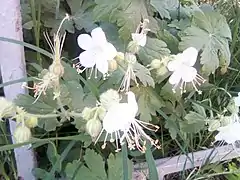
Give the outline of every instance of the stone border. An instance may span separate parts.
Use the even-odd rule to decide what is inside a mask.
[[[224,146],[218,147],[187,154],[188,155],[182,155],[166,158],[155,160],[159,176],[159,180],[164,180],[164,176],[172,173],[181,171],[184,169],[190,169],[196,167],[200,167],[205,164],[214,163],[222,161],[228,160],[239,157],[240,155],[240,148],[234,149],[233,149],[232,145],[226,145]],[[139,163],[134,166],[134,170],[133,177],[134,180],[144,180],[148,174],[147,164],[145,163]]]

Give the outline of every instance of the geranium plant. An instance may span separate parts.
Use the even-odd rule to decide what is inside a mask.
[[[153,157],[159,158],[168,155],[165,141],[175,142],[181,147],[179,141],[184,141],[188,143],[189,134],[203,133],[210,134],[211,138],[204,146],[216,141],[224,142],[235,145],[240,138],[237,132],[239,125],[239,99],[235,92],[231,94],[218,83],[219,69],[224,74],[230,65],[231,55],[229,44],[232,39],[231,31],[225,17],[216,9],[211,6],[201,6],[193,1],[141,0],[84,0],[48,1],[44,0],[30,5],[32,7],[41,7],[43,11],[39,12],[39,19],[33,18],[33,13],[25,10],[23,14],[24,27],[28,29],[33,28],[36,44],[46,50],[38,48],[37,61],[30,63],[29,72],[34,68],[33,83],[23,82],[23,88],[29,88],[31,95],[21,95],[13,102],[8,102],[4,99],[0,99],[2,104],[1,117],[13,118],[19,123],[14,136],[20,145],[32,144],[35,148],[48,143],[46,153],[50,164],[48,168],[40,166],[32,171],[40,179],[54,179],[56,174],[69,179],[131,179],[133,166],[133,162],[144,155],[149,165],[150,179],[156,179],[157,175]],[[209,95],[213,92],[221,92],[221,96]],[[39,40],[43,33],[45,38],[41,44]],[[33,52],[26,50],[26,58]],[[68,145],[61,140],[72,140]],[[21,6],[26,8],[29,4],[25,2]],[[46,31],[51,29],[50,36]],[[69,127],[74,135],[68,132]],[[168,141],[164,136],[168,133]],[[43,32],[39,31],[40,25]],[[53,19],[53,13],[57,18]],[[197,150],[198,146],[193,145]],[[49,47],[43,45],[47,43]]]

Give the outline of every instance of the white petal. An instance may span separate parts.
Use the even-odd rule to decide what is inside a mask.
[[[128,97],[128,102],[130,109],[128,110],[132,111],[132,113],[133,119],[135,117],[138,111],[138,104],[137,103],[135,94],[131,91],[130,91],[127,93]]]
[[[127,110],[129,109],[129,105],[126,103],[116,103],[118,104],[114,104],[111,108],[110,107],[106,115],[103,120],[103,128],[109,133],[120,130],[124,131],[125,129],[130,127],[132,117],[130,116]]]
[[[194,67],[182,66],[182,73],[183,71],[182,76],[182,80],[186,82],[190,82],[194,80],[196,78],[197,72],[197,71]]]
[[[185,65],[192,66],[196,63],[197,58],[198,54],[198,50],[197,49],[193,47],[191,47],[187,48],[187,49],[183,51],[182,56],[183,54],[183,62]]]
[[[83,66],[87,68],[93,67],[96,63],[96,53],[95,55],[94,51],[87,50],[87,51],[82,52],[79,57],[80,61],[80,62],[82,65]]]
[[[182,77],[182,72],[179,70],[175,71],[174,71],[172,75],[171,75],[169,79],[169,83],[173,85],[177,85],[180,81]]]
[[[143,48],[146,44],[147,38],[146,34],[132,33],[132,37],[133,41],[136,41],[138,45],[142,46]]]
[[[233,98],[236,106],[240,106],[240,93],[238,93],[238,97],[235,97]]]
[[[176,59],[168,62],[167,67],[169,71],[174,71],[178,69],[181,65],[181,61],[179,59],[178,60],[176,55]]]
[[[79,47],[83,49],[83,50],[87,50],[91,49],[94,45],[93,41],[91,36],[87,34],[82,34],[78,36],[77,40]]]
[[[103,53],[103,57],[108,60],[113,60],[115,56],[116,58],[117,54],[117,51],[115,47],[110,43],[105,43],[103,47],[102,46]]]
[[[95,44],[100,45],[100,46],[106,43],[107,43],[106,37],[104,31],[103,32],[102,28],[98,27],[94,29],[93,29],[91,33],[92,38]]]
[[[103,74],[109,73],[108,72],[108,62],[105,58],[104,60],[104,57],[99,54],[98,54],[96,58],[97,58],[96,61],[96,67],[98,70],[99,71]]]

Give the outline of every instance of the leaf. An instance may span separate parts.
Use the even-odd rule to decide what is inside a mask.
[[[122,153],[117,153],[115,157],[113,154],[110,154],[109,158],[108,159],[108,179],[111,180],[121,180],[123,179],[123,175],[124,171],[123,170],[122,157]],[[129,174],[128,179],[131,180],[132,178],[133,164],[131,160],[127,159],[128,173],[129,171],[128,176]]]
[[[151,74],[149,70],[150,69],[148,69],[139,63],[135,63],[133,67],[133,69],[135,73],[135,74],[137,77],[142,83],[145,87],[148,86],[150,86],[154,88],[155,86],[155,84],[153,78],[152,79]]]
[[[38,168],[34,168],[32,171],[32,173],[36,178],[44,180],[47,176],[48,172],[43,169]]]
[[[52,166],[56,164],[56,171],[59,172],[61,171],[62,166],[61,162],[58,162],[61,157],[57,152],[56,146],[52,143],[49,143],[48,145],[47,152],[47,156],[52,165]]]
[[[69,178],[70,177],[74,180],[84,179],[91,180],[105,180],[107,179],[107,175],[106,175],[104,166],[104,162],[101,156],[93,151],[94,150],[87,149],[84,156],[85,163],[87,164],[87,168],[84,164],[83,166],[82,163],[78,161],[73,161],[73,163],[68,163],[66,167],[65,172]],[[79,167],[81,165],[80,169]],[[74,175],[75,173],[75,177]]]
[[[193,103],[193,109],[197,112],[203,117],[206,119],[207,117],[205,110],[203,107],[195,103]]]
[[[206,117],[202,116],[202,115],[192,111],[191,111],[184,117],[187,121],[188,122],[184,121],[180,123],[180,127],[182,131],[192,133],[196,133],[200,131],[205,127],[205,123]]]
[[[167,44],[163,41],[156,38],[147,38],[147,42],[145,46],[144,47],[140,49],[139,53],[139,57],[143,64],[146,65],[150,64],[151,63],[153,59],[161,59],[166,56],[170,55],[170,51],[167,47]]]
[[[151,0],[150,3],[159,13],[162,18],[164,18],[171,19],[170,15],[169,10],[175,10],[177,9],[179,5],[179,1],[177,0]]]
[[[149,87],[148,87],[138,86],[140,87],[136,87],[132,88],[132,91],[136,94],[136,98],[138,103],[139,110],[138,108],[138,113],[140,116],[140,120],[147,122],[151,121],[152,120],[151,115],[156,116],[156,111],[165,105],[163,101],[156,93],[153,88]]]
[[[231,32],[229,27],[224,16],[223,16],[217,12],[206,12],[204,13],[199,11],[194,13],[193,17],[193,21],[192,25],[185,30],[181,36],[181,41],[179,45],[180,49],[183,50],[191,46],[192,46],[199,50],[203,49],[202,50],[200,62],[203,66],[202,69],[205,74],[208,75],[215,72],[218,67],[227,67],[230,63],[230,58],[231,56],[229,48],[228,40],[231,40]],[[219,52],[221,53],[223,61],[219,61]]]
[[[86,94],[84,94],[82,86],[78,83],[80,82],[74,81],[66,81],[64,82],[67,88],[68,94],[66,98],[69,98],[70,102],[68,105],[70,109],[77,112],[81,112],[84,109],[85,105],[83,102],[84,96]]]
[[[153,180],[157,180],[159,179],[158,176],[158,172],[156,167],[157,167],[152,154],[150,142],[147,142],[146,145],[146,150],[145,155],[148,166],[149,172],[149,179]]]
[[[104,21],[108,21],[114,23],[118,23],[116,24],[120,27],[119,32],[120,37],[125,41],[127,41],[130,37],[131,33],[135,32],[138,26],[142,19],[148,18],[148,15],[144,0],[116,0],[112,1],[104,0],[95,0],[96,5],[93,11],[94,16],[97,21],[103,20]]]
[[[39,100],[33,104],[32,104],[34,101],[36,99],[29,95],[19,95],[14,101],[15,104],[19,106],[24,108],[27,112],[35,114],[45,114],[54,113],[56,109],[57,108],[49,105],[47,105],[51,103],[46,103],[40,100],[42,99],[40,97]],[[47,131],[52,131],[56,129],[56,127],[60,126],[61,124],[56,118],[52,118],[44,119],[39,118],[38,122],[38,126],[43,128]],[[47,99],[50,101],[50,100],[48,97]],[[45,98],[46,100],[46,97]]]
[[[92,16],[92,10],[91,6],[95,5],[93,0],[84,1],[82,0],[68,0],[67,2],[71,10],[71,15],[73,23],[78,30],[80,30],[83,28],[85,28],[86,31],[90,31],[96,27],[98,26],[94,23]]]
[[[164,97],[162,98],[170,101],[173,103],[176,101],[179,101],[181,98],[181,94],[179,88],[177,88],[175,93],[174,94],[172,90],[173,88],[173,87],[169,82],[168,80],[165,85],[162,88],[160,93],[161,97]]]
[[[169,132],[172,139],[176,139],[177,135],[179,131],[179,129],[176,122],[177,120],[176,116],[172,114],[165,122],[165,126],[163,126],[167,129],[168,129]]]
[[[165,42],[167,46],[168,50],[169,48],[168,53],[166,49],[166,54],[169,55],[171,51],[172,54],[177,54],[179,52],[178,48],[179,40],[173,35],[168,31],[164,29],[165,30],[158,31],[157,35],[159,39]],[[163,55],[163,56],[165,55],[164,51],[162,49]]]

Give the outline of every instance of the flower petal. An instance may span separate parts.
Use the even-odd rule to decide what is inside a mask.
[[[177,58],[177,54],[175,57],[175,60],[169,61],[167,65],[168,70],[170,71],[174,71],[178,69],[181,65],[181,61]]]
[[[96,67],[98,70],[99,71],[103,74],[109,73],[108,72],[108,62],[104,57],[104,56],[99,53],[98,55],[97,53],[96,62]]]
[[[238,96],[233,98],[236,106],[240,107],[240,93],[238,93]]]
[[[197,58],[198,54],[198,50],[197,49],[193,47],[191,47],[187,48],[186,50],[184,50],[182,54],[183,58],[183,62],[185,65],[192,66],[196,63]]]
[[[103,47],[102,48],[103,58],[105,58],[107,60],[113,60],[115,56],[116,58],[117,54],[117,51],[115,47],[110,43],[105,43]]]
[[[180,81],[182,77],[182,73],[181,70],[176,70],[178,71],[174,71],[172,75],[171,75],[169,79],[169,83],[173,85],[177,85]]]
[[[137,103],[135,94],[131,91],[129,91],[128,93],[127,91],[128,101],[130,113],[131,111],[132,113],[133,118],[135,118],[136,115],[138,111],[138,104]]]
[[[94,51],[87,50],[87,51],[82,52],[79,57],[80,62],[82,65],[83,66],[87,68],[93,67],[96,63],[96,53],[95,55]]]
[[[133,33],[131,34],[132,36],[133,41],[137,42],[137,44],[143,47],[146,45],[147,38],[146,34]]]
[[[92,38],[94,43],[101,46],[102,45],[103,45],[108,42],[107,41],[104,31],[101,29],[103,28],[98,27],[94,29],[93,29],[91,33]]]
[[[82,34],[78,36],[77,40],[79,47],[83,49],[83,50],[87,50],[91,49],[94,45],[93,41],[91,36],[87,34]]]
[[[182,77],[183,81],[187,82],[191,82],[195,79],[197,75],[197,71],[194,67],[182,66],[181,71],[182,69],[183,74],[182,72]]]

